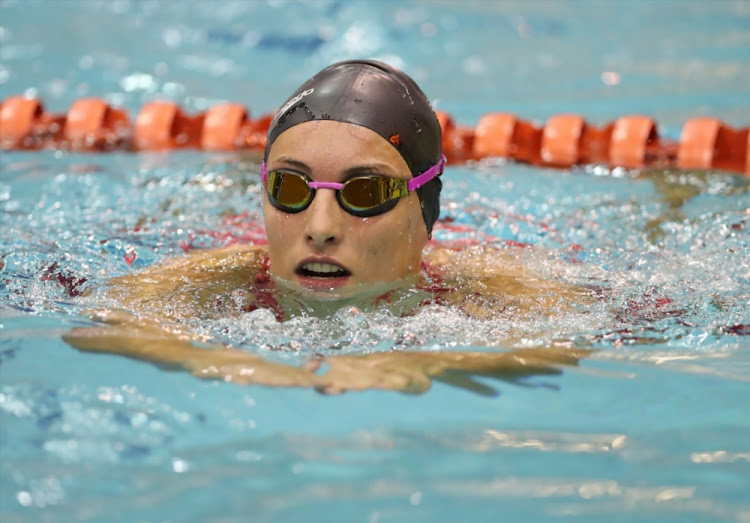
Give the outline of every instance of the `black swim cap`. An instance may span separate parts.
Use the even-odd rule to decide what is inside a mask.
[[[331,120],[364,126],[379,134],[396,148],[404,159],[414,177],[438,163],[441,157],[441,128],[426,96],[412,79],[402,71],[380,62],[367,60],[342,61],[327,67],[300,86],[278,111],[270,125],[264,159],[267,159],[271,146],[281,133],[298,124],[313,120]],[[439,197],[442,186],[440,178],[436,177],[417,190],[428,233],[430,233],[439,213]]]

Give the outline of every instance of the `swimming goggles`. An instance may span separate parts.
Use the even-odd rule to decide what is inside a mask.
[[[266,171],[265,161],[261,166],[262,179],[266,187],[270,203],[276,208],[287,213],[297,213],[303,211],[311,204],[317,189],[331,189],[336,191],[336,196],[340,206],[347,212],[357,217],[369,217],[385,213],[395,207],[399,199],[422,186],[443,172],[446,157],[442,156],[439,162],[423,173],[409,180],[398,179],[381,175],[358,175],[348,179],[341,183],[313,181],[305,174],[281,170]]]

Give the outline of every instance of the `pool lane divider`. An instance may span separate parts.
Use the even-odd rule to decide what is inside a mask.
[[[443,133],[443,151],[450,162],[457,163],[488,158],[505,158],[518,162],[547,167],[566,168],[578,165],[604,164],[614,168],[674,167],[686,169],[719,169],[750,176],[750,127],[735,129],[715,118],[697,117],[685,121],[678,142],[660,137],[655,120],[643,115],[627,115],[599,127],[589,124],[580,115],[560,114],[551,116],[544,125],[540,126],[509,113],[494,112],[483,115],[474,128],[456,124],[448,113],[436,111]],[[244,105],[230,103],[217,104],[204,112],[189,116],[174,102],[154,101],[143,106],[133,122],[124,110],[112,107],[100,98],[77,99],[66,114],[49,114],[39,99],[13,95],[0,103],[0,149],[11,150],[61,149],[76,151],[158,151],[187,148],[215,151],[263,150],[272,116],[267,114],[253,120]]]

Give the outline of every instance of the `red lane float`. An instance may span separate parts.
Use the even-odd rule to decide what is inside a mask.
[[[657,123],[646,115],[625,116],[599,127],[589,124],[580,115],[564,114],[551,116],[542,127],[508,113],[489,113],[480,118],[475,128],[458,125],[448,113],[436,111],[441,126],[443,151],[450,162],[457,163],[493,157],[506,158],[523,163],[560,168],[589,164],[605,164],[611,167],[638,168],[657,166],[691,169],[721,169],[750,176],[750,131],[748,127],[735,129],[714,118],[704,117],[692,118],[684,124],[678,143],[659,137]],[[2,101],[0,108],[0,147],[5,150],[27,150],[54,148],[82,151],[132,150],[136,151],[196,148],[211,151],[263,150],[272,114],[253,119],[243,105],[231,103],[219,104],[202,113],[188,115],[174,102],[155,101],[144,105],[132,125],[126,113],[97,98],[78,99],[66,114],[47,114],[40,100],[14,95]]]

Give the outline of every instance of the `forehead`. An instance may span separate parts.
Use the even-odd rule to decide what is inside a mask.
[[[389,167],[391,174],[410,174],[406,162],[394,146],[377,133],[365,127],[349,123],[327,120],[315,120],[296,125],[283,132],[271,146],[268,157],[269,166],[280,159],[294,159],[308,165],[312,168],[343,169],[353,165],[382,164]]]

